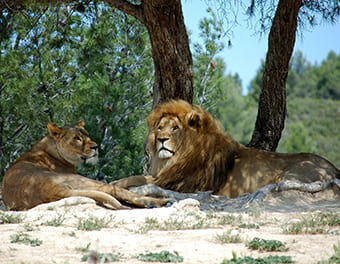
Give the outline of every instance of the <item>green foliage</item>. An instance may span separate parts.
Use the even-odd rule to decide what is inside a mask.
[[[100,159],[96,166],[83,165],[77,168],[79,173],[92,178],[104,178],[108,181],[142,173],[144,154],[143,144],[147,131],[145,119],[151,109],[152,99],[153,65],[151,47],[146,28],[136,19],[106,5],[96,2],[91,2],[81,8],[72,4],[61,4],[48,7],[38,5],[31,5],[12,16],[4,12],[1,18],[5,21],[0,36],[1,55],[0,53],[0,178],[17,158],[47,133],[47,122],[53,122],[58,126],[70,125],[80,120],[84,121],[91,137],[99,146]],[[203,18],[200,26],[203,45],[195,44],[194,59],[196,93],[197,101],[207,106],[212,105],[219,101],[223,90],[225,65],[222,60],[216,56],[224,47],[221,37],[221,23],[209,8],[210,18]]]
[[[23,220],[22,216],[13,214],[12,213],[4,212],[0,212],[0,224],[17,223],[21,223]]]
[[[201,20],[199,25],[201,42],[204,43],[193,43],[193,51],[194,85],[195,89],[194,102],[203,106],[208,109],[223,99],[225,82],[228,82],[224,73],[226,68],[225,64],[221,58],[217,56],[224,48],[224,43],[222,40],[223,34],[222,21],[218,19],[212,9],[208,7],[207,11],[209,18],[206,17]]]
[[[235,235],[231,234],[231,230],[227,230],[229,231],[224,232],[221,234],[216,234],[216,239],[222,243],[241,243],[242,241],[241,237],[237,234]]]
[[[227,133],[229,133],[234,139],[243,144],[247,144],[249,141],[254,127],[256,116],[257,111],[257,107],[253,101],[251,97],[243,96],[242,93],[242,88],[238,76],[229,76],[226,84],[225,91],[227,97],[224,101],[219,103],[214,110],[216,111],[216,116],[218,120],[222,123]]]
[[[236,256],[236,255],[233,251],[233,258],[229,259],[231,260],[226,260],[226,259],[220,264],[272,264],[277,263],[275,264],[282,263],[292,263],[294,262],[290,256],[272,256],[270,255],[266,257],[259,258],[255,258],[248,256],[241,258]]]
[[[340,117],[339,113],[340,105],[340,100],[338,100],[337,93],[340,92],[339,81],[329,81],[336,80],[335,76],[340,76],[340,68],[338,65],[340,56],[331,51],[327,58],[319,65],[311,65],[303,56],[301,52],[296,52],[291,61],[287,84],[287,114],[285,126],[277,151],[287,153],[308,152],[318,154],[325,157],[340,168],[340,155],[338,150],[340,147],[340,125]],[[254,127],[257,111],[257,104],[262,85],[262,76],[264,68],[264,61],[253,79],[249,88],[249,92],[247,96],[241,95],[241,88],[236,89],[229,84],[226,93],[228,98],[225,103],[220,103],[217,108],[217,116],[222,122],[228,133],[235,139],[243,144],[247,144],[250,140],[251,135]],[[336,83],[331,86],[323,87],[321,80],[328,80],[323,83]]]
[[[290,153],[306,152],[307,153],[316,153],[317,151],[317,146],[316,141],[315,143],[310,135],[309,135],[307,130],[301,122],[297,122],[292,124],[289,128],[287,141],[284,147],[285,148],[285,152]]]
[[[91,216],[87,218],[81,218],[78,220],[77,229],[80,230],[92,231],[95,230],[100,230],[103,228],[104,228],[108,227],[109,223],[110,223],[111,219],[101,218]]]
[[[339,213],[335,213],[331,212],[329,213],[325,213],[319,212],[321,213],[312,214],[302,218],[299,222],[291,223],[286,224],[283,229],[283,233],[294,234],[299,234],[303,233],[314,234],[318,234],[329,233],[331,228],[340,226],[340,220]]]
[[[340,100],[340,53],[338,56],[335,52],[330,51],[326,59],[322,61],[320,65],[316,64],[312,66],[304,57],[301,51],[297,51],[292,57],[290,63],[288,76],[286,86],[288,100],[295,98],[306,98],[325,99]],[[249,95],[257,102],[262,88],[262,78],[264,70],[264,61],[261,61],[261,65],[259,68],[255,77],[251,82],[250,87],[248,87]]]
[[[287,91],[288,97],[314,98],[321,99],[327,99],[340,100],[340,55],[337,55],[334,51],[330,51],[326,59],[322,61],[320,65],[316,64],[312,66],[303,56],[302,52],[298,51],[294,55],[291,60],[289,73],[287,81]]]
[[[315,0],[311,1],[304,1],[300,8],[298,16],[298,29],[299,31],[303,29],[307,26],[312,27],[323,23],[324,22],[334,23],[338,19],[340,12],[340,6],[338,5],[338,1],[328,0]],[[267,1],[253,0],[249,2],[246,12],[250,18],[257,18],[252,24],[261,33],[269,31],[271,27],[272,23],[275,13],[277,5],[279,1]]]
[[[337,244],[339,245],[333,245],[334,253],[329,259],[327,263],[340,263],[340,243]]]
[[[183,262],[184,258],[181,256],[179,256],[178,252],[174,251],[174,253],[170,253],[169,251],[162,251],[159,253],[154,253],[150,252],[145,254],[139,254],[137,257],[137,259],[147,262],[169,262],[174,263]]]
[[[255,238],[248,242],[247,245],[250,249],[262,251],[288,251],[288,249],[285,245],[285,244],[280,241],[276,240],[269,240],[261,239],[257,237],[255,237]]]
[[[107,180],[111,180],[142,173],[143,145],[146,129],[144,120],[151,107],[150,91],[153,69],[150,45],[146,29],[137,20],[117,11],[113,12],[108,6],[93,2],[81,13],[71,5],[60,5],[48,8],[36,6],[31,10],[27,8],[12,18],[7,35],[2,35],[1,43],[2,51],[0,57],[0,165],[2,175],[18,156],[25,152],[47,132],[46,126],[49,121],[61,126],[72,124],[81,119],[85,121],[87,130],[100,147],[100,163],[94,167],[83,166],[78,169],[80,173],[94,178],[100,172],[108,175]]]
[[[338,167],[340,167],[340,155],[339,151],[340,145],[340,126],[339,128],[340,118],[339,112],[340,106],[340,100],[304,98],[291,98],[287,103],[287,111],[286,127],[284,131],[277,151],[280,152],[299,152],[303,151],[315,153],[325,157],[332,162]]]
[[[44,242],[38,239],[34,239],[30,238],[30,236],[24,233],[17,233],[19,234],[12,235],[11,238],[11,243],[19,243],[32,246],[32,247],[39,246]]]
[[[58,226],[63,225],[61,224],[65,221],[65,217],[62,215],[58,215],[58,216],[54,218],[43,223],[43,225],[50,226]]]

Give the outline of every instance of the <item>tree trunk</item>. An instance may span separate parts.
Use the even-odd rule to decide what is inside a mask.
[[[288,72],[289,62],[294,48],[297,25],[297,18],[299,10],[302,4],[302,0],[280,0],[276,12],[269,35],[268,48],[266,59],[265,68],[263,76],[263,87],[260,95],[258,113],[254,131],[251,140],[247,146],[270,151],[275,151],[278,145],[284,125],[286,113],[286,83]]]
[[[153,106],[173,98],[180,98],[192,103],[193,97],[193,67],[192,56],[189,47],[189,41],[183,18],[182,9],[180,0],[172,1],[160,1],[150,0],[144,2],[144,15],[145,19],[144,23],[147,27],[151,42],[155,73],[155,79],[153,89]]]
[[[154,63],[155,77],[153,88],[153,107],[162,102],[172,99],[180,98],[192,103],[193,99],[193,66],[192,57],[189,46],[189,40],[185,26],[182,10],[181,1],[177,0],[168,1],[166,0],[145,0],[139,5],[135,5],[123,0],[106,0],[110,5],[117,8],[126,13],[134,16],[142,22],[147,28],[150,38],[152,49],[152,54]]]

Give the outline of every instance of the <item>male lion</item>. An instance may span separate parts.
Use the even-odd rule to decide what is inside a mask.
[[[340,171],[327,160],[317,155],[304,153],[296,154],[286,154],[274,153],[246,147],[240,144],[224,133],[222,125],[210,114],[199,106],[190,104],[182,100],[172,100],[156,107],[147,118],[149,131],[146,143],[146,149],[151,158],[151,170],[152,176],[135,176],[119,180],[114,184],[125,188],[150,183],[155,184],[163,188],[181,192],[193,193],[199,191],[206,191],[211,190],[214,194],[227,196],[233,198],[247,192],[251,193],[268,184],[273,184],[285,179],[296,180],[307,183],[318,181],[328,181],[335,178],[340,178]]]
[[[77,174],[75,167],[82,162],[96,163],[98,159],[97,144],[91,140],[88,133],[84,128],[84,124],[81,120],[79,123],[73,126],[60,128],[51,123],[48,124],[49,135],[45,137],[31,148],[29,151],[22,155],[6,173],[3,180],[3,190],[2,197],[5,204],[9,209],[16,210],[26,210],[40,204],[55,201],[66,197],[77,196],[89,197],[99,202],[106,203],[115,209],[126,208],[118,200],[141,207],[158,207],[163,205],[165,201],[148,197],[140,196],[120,187],[107,184],[87,178]]]

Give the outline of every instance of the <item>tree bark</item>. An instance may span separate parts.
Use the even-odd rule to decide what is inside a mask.
[[[141,5],[133,5],[127,1],[119,0],[106,0],[110,5],[119,9],[122,11],[134,16],[142,22],[146,27],[150,37],[155,73],[155,78],[153,88],[153,107],[162,102],[172,99],[180,98],[192,103],[193,99],[193,68],[192,55],[189,46],[189,40],[185,26],[182,10],[181,1],[177,0],[168,1],[166,0],[143,0]]]
[[[276,12],[269,35],[268,45],[268,49],[266,58],[262,89],[260,96],[257,118],[252,138],[247,146],[270,151],[275,151],[278,145],[284,125],[286,114],[286,83],[288,72],[289,62],[294,48],[299,10],[302,4],[302,0],[280,0]]]

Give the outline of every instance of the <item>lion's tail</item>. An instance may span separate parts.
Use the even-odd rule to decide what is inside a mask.
[[[122,205],[119,201],[112,196],[103,192],[92,190],[70,190],[70,196],[81,196],[90,198],[95,200],[99,202],[110,204],[114,209],[125,209],[126,207]]]

